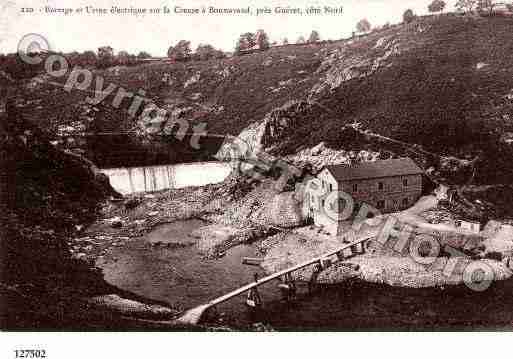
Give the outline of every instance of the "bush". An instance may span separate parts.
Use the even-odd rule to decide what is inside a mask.
[[[356,28],[358,32],[363,33],[367,32],[371,30],[371,26],[370,22],[366,19],[362,19],[357,23]]]
[[[189,59],[190,59],[191,50],[190,47],[190,41],[184,40],[180,40],[177,44],[176,46],[172,47],[172,46],[168,49],[168,53],[167,54],[170,59],[177,61],[185,61]]]
[[[268,36],[264,30],[260,29],[261,30],[258,30],[255,36],[255,42],[257,47],[262,50],[266,50],[269,49],[270,45]]]
[[[319,33],[315,30],[313,30],[310,35],[308,41],[308,43],[315,43],[319,41],[320,41],[320,37]]]
[[[235,54],[240,54],[242,51],[247,50],[252,48],[256,45],[255,38],[255,34],[250,32],[248,32],[240,35],[235,47]]]
[[[428,10],[433,13],[436,12],[442,12],[444,9],[446,5],[446,3],[442,0],[433,0],[428,6]]]
[[[403,21],[406,23],[410,23],[414,21],[416,17],[416,16],[413,11],[414,10],[408,9],[403,13]]]

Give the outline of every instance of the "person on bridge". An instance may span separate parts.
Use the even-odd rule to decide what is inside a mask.
[[[247,298],[246,303],[248,307],[256,309],[256,308],[260,308],[262,304],[262,300],[258,291],[257,287],[256,287],[249,289]],[[256,272],[254,275],[255,282],[258,282],[258,275]]]
[[[292,301],[296,299],[296,296],[297,290],[295,282],[292,277],[291,273],[287,273],[286,276],[286,282],[288,286],[288,294],[287,299],[288,301]]]
[[[308,290],[310,294],[317,288],[317,279],[319,275],[322,271],[322,266],[320,263],[316,263],[314,267],[310,280],[308,284]]]

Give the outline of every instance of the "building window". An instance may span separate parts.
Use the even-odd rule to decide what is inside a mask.
[[[409,202],[408,203],[408,198],[404,198],[402,201],[402,204],[403,206],[407,206]]]
[[[358,192],[358,186],[355,182],[352,187],[353,187],[353,192]]]
[[[381,200],[377,202],[377,208],[380,209],[384,208],[385,206],[385,201],[383,200]]]
[[[324,198],[321,202],[322,208],[326,207],[325,206],[325,202]]]
[[[378,188],[379,190],[383,190],[384,189],[384,185],[383,182],[378,182]]]
[[[403,186],[406,187],[408,186],[408,179],[403,179]]]
[[[333,190],[333,185],[331,184],[329,184],[329,191],[332,192]]]

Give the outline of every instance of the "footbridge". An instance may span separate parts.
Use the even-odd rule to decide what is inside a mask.
[[[369,233],[363,237],[353,241],[320,256],[315,257],[291,267],[280,271],[257,280],[249,284],[245,285],[226,294],[212,300],[207,303],[183,312],[180,316],[173,321],[174,324],[181,325],[194,325],[200,322],[204,313],[209,309],[240,295],[271,281],[280,278],[296,271],[312,265],[319,265],[323,268],[327,268],[332,262],[331,257],[335,256],[337,261],[342,261],[348,257],[358,254],[364,253],[365,249],[365,242],[375,238],[375,234]],[[350,255],[345,254],[349,249]]]

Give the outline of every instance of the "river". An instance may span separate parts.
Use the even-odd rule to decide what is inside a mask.
[[[256,316],[245,307],[246,298],[242,295],[222,304],[217,308],[215,318],[206,321],[216,325],[225,324],[237,329],[249,329],[253,322],[263,322],[278,330],[442,330],[503,329],[510,330],[513,322],[513,300],[511,294],[513,286],[511,281],[497,283],[484,292],[474,292],[465,287],[432,288],[418,289],[394,287],[355,280],[322,288],[313,294],[309,294],[305,283],[298,285],[298,299],[291,304],[284,301],[277,286],[278,282],[271,282],[259,288],[264,302],[263,311]],[[200,220],[193,219],[158,226],[140,240],[130,242],[127,246],[115,248],[109,258],[99,263],[108,282],[136,294],[185,308],[195,307],[252,281],[254,273],[264,274],[260,268],[241,264],[245,256],[255,257],[259,255],[255,245],[242,245],[229,249],[224,257],[217,259],[204,259],[195,246],[195,240],[189,233],[205,223]]]
[[[275,282],[268,283],[259,289],[264,302],[263,310],[256,316],[246,308],[244,295],[233,299],[216,307],[216,315],[206,321],[241,329],[248,329],[256,321],[266,323],[279,330],[399,330],[510,329],[513,322],[513,288],[512,281],[499,282],[483,293],[472,291],[465,287],[413,289],[395,287],[352,280],[338,285],[326,287],[310,295],[305,284],[298,285],[298,300],[290,304],[283,300]],[[204,259],[198,250],[190,233],[206,223],[196,219],[192,219],[158,226],[139,240],[129,242],[126,246],[114,248],[110,255],[96,264],[103,269],[106,281],[120,288],[148,298],[162,301],[187,309],[207,302],[252,281],[255,273],[264,274],[261,268],[242,265],[242,258],[260,256],[255,245],[242,245],[229,249],[223,258],[215,259]],[[218,161],[164,166],[106,169],[102,171],[109,176],[113,188],[124,194],[190,186],[199,186],[223,181],[229,174],[232,167]]]
[[[195,246],[195,239],[189,235],[192,231],[206,223],[200,220],[192,219],[158,226],[139,241],[135,241],[124,247],[114,249],[109,260],[98,263],[103,270],[106,281],[118,287],[146,297],[176,305],[182,308],[190,308],[204,303],[252,281],[254,274],[264,275],[262,269],[258,267],[242,265],[242,258],[246,256],[254,257],[258,255],[255,245],[241,245],[228,250],[225,256],[218,259],[205,259]],[[246,317],[245,297],[241,297],[220,305],[217,312],[224,321],[233,325],[242,326],[250,324],[251,318]],[[274,283],[264,286],[260,291],[265,300],[279,300],[280,296]]]

